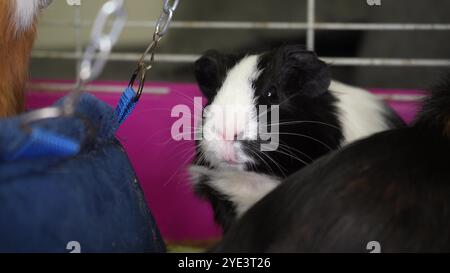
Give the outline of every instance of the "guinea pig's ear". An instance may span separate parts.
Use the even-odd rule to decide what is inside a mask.
[[[203,56],[196,61],[194,66],[195,76],[199,86],[202,92],[208,100],[212,100],[216,94],[222,83],[226,75],[226,56],[214,50],[208,50]]]
[[[311,97],[317,97],[327,92],[331,82],[330,72],[327,64],[319,59],[314,52],[305,50],[299,46],[290,46],[284,48],[285,65],[283,66],[284,73],[282,73],[283,77],[283,89],[292,92],[299,92],[303,95]]]

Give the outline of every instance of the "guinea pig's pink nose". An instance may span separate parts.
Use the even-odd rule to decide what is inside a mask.
[[[243,135],[243,132],[235,131],[228,133],[225,131],[226,132],[222,132],[221,136],[224,141],[234,141],[242,139]]]
[[[232,133],[234,134],[228,133],[225,131],[221,133],[222,140],[227,141],[232,141],[237,139],[237,133]]]
[[[230,164],[234,164],[238,163],[237,160],[236,160],[233,152],[229,153],[230,152],[226,152],[223,157],[224,161]]]
[[[230,141],[226,141],[222,144],[221,155],[222,159],[226,162],[232,164],[238,163],[237,162],[236,155],[234,150],[233,143]]]

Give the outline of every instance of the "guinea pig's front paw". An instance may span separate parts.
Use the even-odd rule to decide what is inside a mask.
[[[232,203],[236,209],[237,216],[240,216],[261,199],[279,185],[280,181],[278,178],[253,172],[234,170],[225,170],[211,169],[207,167],[198,165],[191,165],[189,168],[191,179],[194,185],[197,189],[206,187],[212,189]]]
[[[198,165],[193,165],[189,166],[188,171],[191,180],[194,185],[197,185],[201,183],[204,183],[211,179],[214,175],[215,170],[209,168],[204,166]]]
[[[210,173],[206,182],[209,186],[224,196],[235,205],[237,216],[241,215],[280,184],[280,180],[277,178],[252,172],[233,170],[207,170],[209,171],[202,170],[203,173],[208,172]]]

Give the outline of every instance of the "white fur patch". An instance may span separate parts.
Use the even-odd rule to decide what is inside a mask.
[[[374,95],[363,89],[347,85],[333,80],[329,89],[339,100],[337,104],[340,119],[343,129],[344,140],[342,144],[344,145],[354,141],[385,130],[390,129],[385,117],[387,109],[383,101]]]
[[[280,184],[280,180],[277,178],[252,172],[227,170],[218,171],[199,166],[191,166],[190,171],[194,181],[198,181],[198,176],[205,175],[210,178],[207,183],[213,188],[224,195],[228,196],[228,200],[232,202],[236,207],[236,212],[238,217],[245,213],[246,211]]]
[[[221,87],[213,101],[208,107],[205,112],[206,117],[203,128],[203,139],[200,144],[205,157],[212,164],[219,168],[227,168],[231,166],[225,162],[230,158],[238,164],[231,165],[239,169],[243,169],[243,164],[247,162],[252,162],[252,159],[243,152],[241,148],[240,143],[233,141],[234,135],[243,135],[242,139],[256,139],[258,127],[257,122],[257,111],[255,103],[254,91],[252,86],[253,82],[261,72],[257,69],[258,59],[258,55],[252,55],[244,58],[229,71]]]
[[[13,14],[14,24],[16,28],[16,32],[19,33],[26,31],[31,27],[36,17],[39,10],[40,6],[51,3],[50,1],[44,0],[12,0],[15,2]]]

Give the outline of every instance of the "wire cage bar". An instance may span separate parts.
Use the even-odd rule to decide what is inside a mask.
[[[363,31],[450,31],[450,24],[404,23],[355,23],[333,22],[316,22],[316,0],[307,0],[305,9],[306,11],[306,22],[268,22],[236,21],[173,21],[170,26],[173,29],[208,29],[231,30],[292,30],[305,31],[306,35],[306,45],[308,49],[314,50],[316,32],[321,30],[340,31],[356,30]],[[76,39],[76,43],[73,50],[60,51],[36,49],[32,52],[32,58],[39,59],[60,59],[80,61],[82,49],[81,34],[81,29],[90,28],[93,22],[92,20],[82,20],[80,13],[80,9],[78,6],[75,10],[73,19],[55,20],[43,20],[41,23],[42,26],[53,28],[70,28],[74,30]],[[450,59],[397,58],[337,57],[324,57],[323,60],[335,66],[368,66],[407,67],[450,67]],[[192,63],[200,56],[196,54],[182,54],[174,52],[167,54],[158,54],[154,57],[156,62],[169,63]],[[113,52],[109,57],[110,61],[134,62],[142,55],[138,52]],[[125,25],[126,28],[136,28],[153,29],[155,26],[155,21],[143,20],[128,20]]]

